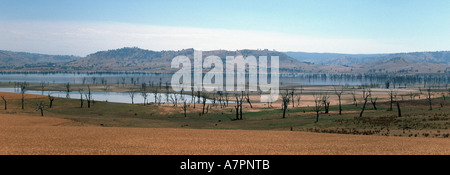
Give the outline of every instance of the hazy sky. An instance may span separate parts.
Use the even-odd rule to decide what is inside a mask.
[[[281,51],[331,52],[346,53],[383,53],[450,50],[450,1],[446,0],[313,0],[306,1],[298,0],[287,1],[263,0],[248,1],[240,0],[176,0],[145,1],[83,0],[0,0],[0,50],[22,51],[52,54],[70,54],[83,56],[97,51],[132,46],[153,50],[175,50],[190,48],[205,50],[224,49],[273,49]]]

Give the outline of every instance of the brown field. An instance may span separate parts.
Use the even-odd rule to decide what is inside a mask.
[[[45,155],[49,154],[56,155],[87,155],[91,154],[100,155],[134,155],[138,154],[153,155],[177,155],[181,154],[194,155],[226,155],[233,154],[268,155],[337,154],[341,155],[356,154],[360,155],[387,154],[450,154],[450,140],[441,138],[417,138],[374,136],[348,135],[317,133],[281,131],[237,130],[176,129],[172,128],[132,128],[120,127],[78,126],[72,121],[58,118],[21,115],[0,114],[0,155]]]

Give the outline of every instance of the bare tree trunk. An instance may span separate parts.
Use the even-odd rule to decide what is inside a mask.
[[[362,109],[362,110],[359,117],[362,117],[364,111],[367,103],[367,99],[368,97],[367,95],[364,99],[364,103]]]
[[[19,83],[20,90],[21,96],[21,108],[24,109],[24,95],[27,89],[28,84],[25,82],[21,83]]]
[[[183,104],[184,117],[187,117],[187,113],[186,115],[187,110],[187,106],[186,99]]]
[[[43,109],[44,111],[44,106],[42,102],[41,101],[39,105],[38,106],[39,111],[40,109],[41,116],[44,116]]]
[[[399,102],[397,101],[398,117],[401,117],[401,111]]]
[[[206,97],[204,96],[205,97],[201,97],[203,98],[202,101],[202,106],[203,104],[202,109],[202,115],[205,114],[206,101]]]
[[[50,104],[49,102],[49,108],[52,108],[52,105],[55,98],[49,95],[48,96]]]
[[[376,97],[374,101],[371,97],[371,102],[373,106],[374,110],[377,110],[376,103],[377,99]]]
[[[283,113],[282,118],[284,119],[285,118],[285,114],[286,112],[287,106],[283,104]]]
[[[342,115],[342,111],[341,102],[341,97],[339,94],[338,98],[339,102],[339,115]]]
[[[3,97],[5,96],[1,96],[2,100],[3,98],[4,104],[4,109],[7,110],[7,102],[5,98]]]
[[[240,109],[239,100],[237,96],[236,97],[236,104],[235,108],[236,112],[236,120],[239,120],[239,107]]]
[[[253,108],[249,97],[249,93],[247,91],[246,95],[246,99],[249,104],[251,108]]]
[[[243,116],[242,107],[243,109],[242,104],[242,100],[241,98],[240,105],[240,120],[243,120]]]
[[[315,122],[316,124],[319,120],[319,112],[321,111],[316,110],[316,118]]]
[[[428,94],[429,108],[429,110],[432,110],[431,94],[431,88],[428,88],[427,90]]]

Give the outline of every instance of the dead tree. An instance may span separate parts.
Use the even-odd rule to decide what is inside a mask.
[[[239,107],[240,109],[239,99],[237,95],[236,97],[236,104],[235,108],[236,112],[236,120],[239,120]]]
[[[338,97],[339,109],[339,115],[342,115],[341,98],[343,91],[343,86],[339,92],[334,86],[335,93]]]
[[[46,87],[46,83],[45,82],[41,82],[39,86],[40,86],[41,90],[41,95],[44,95],[44,88]]]
[[[37,105],[38,110],[40,110],[40,111],[41,116],[44,116],[44,112],[43,114],[44,109],[44,105],[42,101]]]
[[[136,91],[132,90],[130,91],[128,91],[128,94],[130,97],[133,105],[134,103],[134,99]]]
[[[24,109],[24,96],[28,86],[28,83],[24,82],[23,83],[19,83],[20,90],[21,96],[21,108]]]
[[[363,100],[364,100],[364,103],[361,111],[359,117],[362,117],[364,111],[368,100],[369,94],[366,94],[366,95]]]
[[[49,108],[52,108],[52,105],[55,98],[49,94],[48,93],[49,104]]]
[[[184,112],[184,117],[187,117],[187,110],[188,106],[186,100],[184,100],[182,108]]]
[[[91,106],[92,95],[91,92],[89,84],[88,87],[88,93],[85,94],[86,100],[88,104],[88,108],[92,107]]]
[[[202,98],[202,115],[205,114],[206,101],[207,101],[206,95],[202,95],[204,96],[200,98]]]
[[[315,122],[316,124],[319,120],[319,113],[321,112],[322,108],[322,97],[319,95],[313,94],[314,102],[315,102],[315,106],[314,110],[316,113],[316,118]]]
[[[239,94],[235,94],[236,102],[236,107],[235,105],[236,113],[236,120],[241,120],[243,119],[242,108],[243,97],[238,95]]]
[[[373,106],[374,110],[377,110],[376,104],[378,97],[375,97],[375,99],[373,99],[372,95],[370,99]]]
[[[291,97],[290,99],[292,100],[290,100],[292,103],[292,108],[296,107],[294,105],[295,101],[294,100],[295,90],[293,89],[292,88],[290,93]]]
[[[290,94],[287,89],[286,92],[281,94],[282,100],[282,107],[283,113],[282,117],[284,120],[285,116],[286,110],[290,101]]]
[[[325,95],[322,95],[322,102],[324,106],[325,114],[328,114],[329,113],[329,109],[330,105],[329,97],[326,93]]]
[[[291,99],[297,101],[297,107],[301,106],[300,105],[302,92],[302,89],[300,89],[300,93],[296,93],[294,99]]]
[[[397,94],[397,92],[395,92],[395,91],[391,89],[388,93],[390,98],[390,108],[387,110],[392,111],[393,110],[393,106],[394,98],[396,98]]]
[[[1,96],[1,97],[4,102],[4,109],[7,110],[7,102],[4,96]]]
[[[147,102],[148,94],[144,91],[146,90],[142,90],[140,93],[144,100],[143,103],[144,107],[145,106]]]
[[[249,104],[251,109],[252,107],[253,109],[253,107],[250,100],[249,93],[250,92],[246,92],[246,100]]]
[[[350,92],[353,98],[353,104],[356,106],[358,106],[356,97],[355,92],[356,91],[352,91]]]
[[[154,96],[154,102],[156,105],[158,97],[158,95],[157,97],[158,93],[158,88],[154,88],[153,87],[152,92]]]
[[[431,99],[432,101],[431,96],[431,89],[430,86],[427,90],[427,97],[429,104],[429,110],[432,110],[432,103]]]
[[[78,91],[80,94],[80,108],[83,108],[83,102],[84,104],[83,97],[83,89],[79,89],[79,91]]]
[[[70,83],[66,83],[65,88],[66,86],[66,98],[70,98]]]
[[[221,91],[217,91],[217,93],[219,97],[218,101],[221,108],[225,107],[223,105],[225,104],[222,103],[223,99],[223,92]]]
[[[410,91],[408,95],[410,96],[410,100],[413,101],[415,99],[415,95],[411,90],[411,93]]]

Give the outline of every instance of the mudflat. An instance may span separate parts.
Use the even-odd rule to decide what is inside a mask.
[[[215,155],[232,155],[236,154],[251,155],[300,155],[309,154],[320,155],[337,154],[342,155],[405,154],[411,155],[424,154],[450,154],[450,139],[442,138],[415,138],[384,136],[371,136],[316,133],[289,131],[235,130],[185,129],[169,128],[141,128],[107,127],[73,124],[73,121],[58,118],[31,116],[15,114],[0,114],[0,154],[5,155],[93,155]]]

